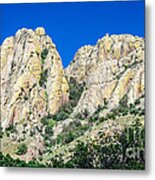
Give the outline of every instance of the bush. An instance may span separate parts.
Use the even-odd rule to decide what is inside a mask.
[[[45,60],[48,54],[49,51],[46,47],[41,53],[41,60],[43,65],[45,62]]]
[[[67,119],[69,116],[69,114],[66,110],[65,106],[61,108],[60,109],[57,113],[56,115],[53,115],[53,119],[56,121],[61,121]]]
[[[68,132],[65,137],[65,141],[64,142],[65,144],[70,142],[74,140],[76,136],[77,135],[73,132]]]
[[[45,133],[49,136],[51,137],[53,134],[53,130],[51,126],[47,126],[45,129]]]
[[[2,127],[0,127],[0,140],[3,136],[3,134]]]
[[[29,99],[28,96],[24,96],[24,100],[27,101]]]
[[[47,77],[48,71],[47,69],[45,70],[41,73],[40,81],[39,79],[39,85],[42,87],[46,87],[47,78],[48,76]]]
[[[80,126],[76,127],[69,131],[63,133],[59,135],[58,136],[56,140],[56,143],[59,144],[63,145],[64,144],[69,143],[80,136],[84,134],[89,128],[89,126],[87,125],[83,126]]]
[[[27,145],[24,143],[20,144],[19,143],[18,148],[16,154],[19,155],[23,155],[27,153]]]
[[[41,119],[41,123],[45,126],[46,125],[48,125],[48,121],[49,121],[48,117],[44,116],[46,117],[44,117]]]
[[[7,132],[14,133],[16,133],[17,130],[16,129],[15,125],[12,124],[4,130]]]

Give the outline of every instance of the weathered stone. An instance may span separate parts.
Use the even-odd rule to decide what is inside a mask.
[[[78,83],[85,82],[87,89],[83,93],[73,113],[74,115],[82,113],[86,110],[91,114],[100,106],[104,106],[104,101],[107,101],[109,110],[115,108],[119,105],[119,101],[123,98],[124,95],[128,95],[128,103],[133,102],[138,98],[144,94],[144,40],[140,37],[129,35],[113,35],[109,36],[108,34],[96,42],[98,43],[94,46],[85,46],[79,49],[77,53],[76,53],[72,62],[67,68],[65,72],[68,77],[73,77]]]
[[[57,112],[61,106],[65,104],[68,100],[69,92],[69,87],[66,78],[65,79],[63,68],[60,57],[57,51],[55,46],[50,38],[45,34],[45,30],[42,28],[37,28],[35,32],[29,29],[23,28],[16,33],[15,37],[7,38],[4,42],[1,47],[1,51],[0,55],[1,59],[1,90],[2,94],[1,99],[1,113],[2,127],[7,127],[9,124],[17,122],[19,123],[22,119],[32,122],[36,122],[40,121],[40,119],[48,114],[53,114]]]

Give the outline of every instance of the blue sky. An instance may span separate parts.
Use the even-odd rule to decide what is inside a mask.
[[[74,55],[79,48],[84,45],[90,44],[92,45],[96,44],[97,39],[103,37],[106,33],[113,34],[118,34],[127,33],[144,37],[144,0],[135,1],[99,2],[93,2],[89,3],[85,2],[79,3],[51,3],[35,4],[37,3],[29,4],[6,4],[0,5],[0,45],[6,37],[10,36],[15,34],[18,29],[25,27],[34,29],[41,26],[45,28],[47,34],[51,37],[53,41],[56,45],[63,62],[63,65],[66,67],[72,59]]]

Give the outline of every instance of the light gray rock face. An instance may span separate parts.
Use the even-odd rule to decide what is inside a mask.
[[[86,87],[75,109],[73,114],[84,113],[86,110],[89,114],[93,114],[98,107],[107,104],[108,106],[108,111],[115,108],[119,105],[119,101],[126,95],[128,96],[128,103],[132,103],[144,94],[144,39],[136,36],[128,35],[107,35],[102,38],[98,40],[97,44],[94,46],[85,46],[79,49],[75,55],[73,60],[67,68],[65,72],[69,78],[73,77],[79,84],[85,82]]]
[[[1,61],[1,113],[2,127],[6,127],[13,123],[29,122],[33,124],[35,122],[39,122],[41,118],[49,114],[53,114],[57,112],[61,106],[65,104],[68,100],[68,91],[69,87],[65,77],[62,64],[61,59],[56,49],[56,47],[49,36],[45,34],[45,30],[42,28],[38,28],[34,31],[30,29],[23,28],[16,33],[14,37],[10,37],[6,39],[3,43],[1,47],[0,57]]]

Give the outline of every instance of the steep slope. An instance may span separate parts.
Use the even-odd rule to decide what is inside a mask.
[[[127,96],[128,104],[136,102],[134,101],[143,95],[144,95],[144,40],[140,37],[129,35],[113,35],[109,36],[108,34],[101,39],[100,38],[95,46],[85,46],[79,49],[75,55],[73,60],[67,68],[65,72],[69,80],[73,79],[79,84],[85,82],[85,89],[82,94],[77,106],[74,111],[74,116],[81,114],[81,116],[87,115],[89,116],[93,114],[97,109],[102,107],[107,106],[107,111],[103,111],[102,115],[106,114],[111,110],[118,107],[120,100],[125,96]],[[143,102],[141,106],[144,106]]]
[[[65,77],[62,65],[61,59],[56,49],[56,47],[49,36],[45,32],[44,28],[38,28],[34,31],[30,29],[23,28],[17,32],[15,36],[7,38],[3,43],[1,47],[0,60],[1,58],[1,115],[2,127],[7,127],[11,124],[17,124],[23,122],[32,124],[40,121],[41,118],[50,114],[55,114],[59,109],[63,105],[68,101],[68,97],[69,95],[68,91],[69,87]]]

